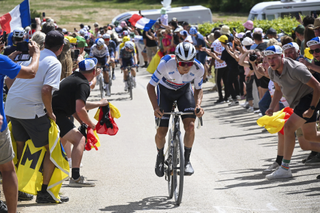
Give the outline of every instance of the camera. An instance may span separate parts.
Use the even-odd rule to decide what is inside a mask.
[[[258,57],[255,53],[251,54],[250,53],[249,60],[251,61],[255,61]]]
[[[18,51],[23,53],[17,55],[14,60],[17,61],[26,61],[30,60],[31,57],[28,52],[29,52],[29,47],[28,45],[29,43],[25,41],[17,43],[17,51]]]
[[[79,58],[80,50],[79,49],[75,49],[74,51],[73,58],[74,61],[77,61],[78,56]]]
[[[5,44],[7,41],[7,35],[6,31],[4,31],[2,36],[0,40],[1,42],[1,43]]]

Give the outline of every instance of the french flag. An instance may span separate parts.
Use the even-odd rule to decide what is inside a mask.
[[[29,0],[24,0],[22,3],[17,6],[12,10],[8,13],[0,17],[0,23],[3,31],[5,31],[9,34],[11,32],[15,29],[19,27],[23,27],[24,28],[30,25],[31,25],[31,18],[30,13]]]
[[[130,23],[137,28],[142,29],[145,31],[146,31],[150,30],[152,26],[153,26],[156,21],[154,20],[148,19],[137,14],[133,14],[131,18],[129,20]]]

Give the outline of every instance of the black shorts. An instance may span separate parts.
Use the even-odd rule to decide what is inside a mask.
[[[317,116],[317,112],[320,108],[320,104],[318,103],[317,107],[316,105],[316,110],[314,110],[312,117],[308,118],[304,118],[303,115],[304,112],[309,109],[312,99],[313,95],[311,94],[309,94],[301,98],[299,103],[294,109],[294,113],[298,115],[300,117],[306,120],[306,123],[316,122]]]
[[[157,94],[158,104],[163,111],[166,112],[171,112],[172,110],[172,106],[174,101],[177,100],[177,104],[179,111],[188,112],[194,112],[195,107],[195,103],[193,91],[190,83],[188,83],[180,89],[176,90],[172,90],[167,88],[160,84],[157,87]],[[168,127],[170,115],[164,115],[161,120],[160,125],[160,127]],[[196,116],[194,115],[182,115],[182,119],[187,118],[194,118],[195,120]]]
[[[31,139],[35,147],[39,148],[40,147],[44,147],[42,146],[48,145],[48,138],[49,130],[51,126],[49,118],[45,115],[41,117],[37,117],[33,119],[19,119],[11,117],[10,118],[12,125],[12,132],[13,136],[16,141],[26,142],[27,140]]]
[[[75,128],[75,126],[68,115],[65,112],[61,111],[54,111],[54,113],[56,117],[56,123],[58,126],[60,130],[60,136],[61,138],[65,135],[71,130],[74,128]]]
[[[268,89],[268,86],[270,79],[266,78],[268,77],[263,76],[263,77],[259,79],[260,87],[264,89]]]

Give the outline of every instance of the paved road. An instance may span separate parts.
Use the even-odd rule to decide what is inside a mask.
[[[98,151],[85,152],[81,173],[97,184],[95,188],[70,188],[66,181],[60,192],[70,197],[70,202],[56,205],[39,205],[34,201],[18,203],[20,212],[73,212],[77,213],[88,212],[112,212],[116,213],[151,212],[216,212],[221,213],[228,212],[319,212],[320,190],[319,183],[315,178],[320,172],[318,168],[305,166],[300,162],[308,153],[301,150],[297,144],[292,162],[293,180],[269,181],[261,174],[262,170],[270,165],[276,156],[277,142],[275,135],[261,132],[261,128],[256,125],[257,115],[245,112],[240,106],[228,107],[227,104],[213,105],[213,101],[217,98],[217,94],[208,90],[214,85],[209,82],[204,85],[204,97],[203,106],[205,110],[204,127],[196,131],[196,137],[191,159],[195,172],[193,176],[185,178],[185,185],[182,203],[179,207],[175,206],[172,200],[167,199],[167,185],[164,178],[158,178],[154,173],[154,168],[156,153],[154,138],[155,130],[152,110],[145,89],[151,75],[141,68],[137,78],[137,87],[134,91],[134,98],[131,102],[128,94],[123,91],[123,84],[120,72],[116,73],[117,78],[112,89],[112,96],[108,99],[120,110],[122,117],[116,121],[120,129],[116,136],[110,136],[100,135],[101,145]],[[98,91],[94,90],[89,100],[98,100]],[[94,116],[92,110],[89,115]]]

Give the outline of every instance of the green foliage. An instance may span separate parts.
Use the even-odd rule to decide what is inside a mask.
[[[280,18],[272,20],[255,20],[253,21],[255,29],[256,28],[262,28],[265,33],[269,28],[273,28],[279,33],[280,33],[282,29],[286,34],[290,34],[292,33],[292,29],[298,25],[300,24],[296,20],[296,19],[289,17],[283,17],[285,18]],[[203,23],[205,24],[198,25],[199,32],[203,35],[209,34],[214,27],[219,27],[219,25],[225,25],[229,26],[231,31],[232,31],[233,27],[235,27],[237,32],[244,32],[243,22],[235,21],[226,21],[224,22],[217,22],[212,24],[208,23]]]
[[[42,17],[42,16],[41,12],[37,12],[36,10],[32,9],[30,9],[30,13],[31,19],[38,17]]]

